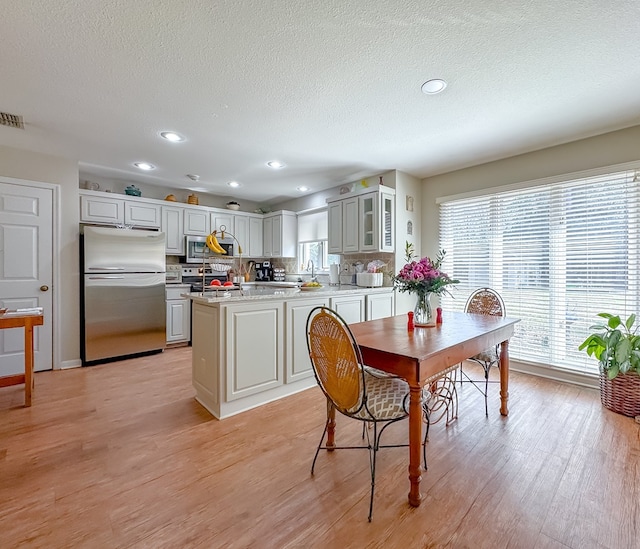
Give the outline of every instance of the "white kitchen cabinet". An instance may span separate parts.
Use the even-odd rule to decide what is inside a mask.
[[[236,243],[235,254],[240,256],[240,252],[237,248],[238,244],[242,247],[242,256],[250,256],[249,252],[250,250],[250,236],[249,217],[241,214],[236,214],[234,221],[234,234],[238,242]]]
[[[285,381],[288,383],[313,376],[313,370],[309,356],[306,339],[306,324],[308,316],[312,309],[318,306],[329,306],[329,301],[328,297],[291,300],[285,303],[286,333],[286,346],[285,355],[286,359],[285,370]]]
[[[101,193],[100,196],[80,194],[80,221],[86,223],[91,223],[113,225],[120,225],[124,224],[125,214],[125,200],[122,198],[116,198],[111,196],[107,196],[108,193]]]
[[[124,219],[125,225],[136,227],[160,228],[161,224],[161,205],[139,201],[125,200],[125,206]]]
[[[211,212],[211,231],[218,231],[217,237],[221,238],[220,232],[224,226],[225,231],[227,231],[235,235],[234,218],[235,217],[233,214],[225,212]]]
[[[284,342],[284,303],[280,301],[254,302],[224,307],[225,311],[224,318],[226,326],[226,400],[231,401],[268,390],[283,384],[284,364],[283,348]]]
[[[389,189],[381,188],[378,192],[370,193],[359,196],[359,251],[364,252],[393,252],[395,248],[395,228],[394,224],[395,212],[395,196]]]
[[[234,234],[239,243],[242,248],[242,255],[245,257],[261,257],[263,250],[263,220],[261,215],[253,214],[234,214]],[[236,255],[239,255],[237,249],[236,250]]]
[[[390,317],[395,315],[395,293],[391,291],[387,293],[383,293],[367,294],[365,298],[366,316],[366,320],[373,320]]]
[[[395,190],[383,186],[376,189],[363,189],[346,197],[338,197],[327,200],[329,217],[329,253],[386,252],[393,252],[395,248]]]
[[[343,245],[342,241],[343,233],[343,217],[342,213],[343,209],[343,205],[342,201],[336,201],[328,204],[328,254],[338,254],[343,253]]]
[[[263,257],[263,221],[262,216],[251,216],[249,219],[249,248],[246,254],[250,257]]]
[[[352,295],[333,297],[330,300],[330,307],[340,315],[344,319],[347,324],[361,322],[365,320],[365,296],[361,294]]]
[[[263,257],[296,257],[297,253],[297,218],[295,212],[282,211],[265,215],[263,222]]]
[[[92,191],[81,191],[80,196],[80,221],[84,223],[111,225],[125,225],[133,227],[161,228],[161,206],[152,200],[138,199],[127,199],[117,195]]]
[[[181,297],[181,294],[189,291],[189,285],[177,285],[167,285],[166,290],[166,340],[168,344],[188,342],[190,340],[191,310],[191,303],[190,299]]]
[[[184,221],[184,208],[177,206],[166,206],[162,205],[162,217],[161,230],[166,234],[166,255],[185,255],[185,242],[183,225]]]
[[[196,235],[205,236],[210,234],[210,219],[211,215],[209,210],[192,208],[184,208],[184,235]]]
[[[358,197],[354,197],[343,200],[342,205],[342,226],[343,232],[342,239],[343,253],[351,253],[359,251],[359,222]]]
[[[266,257],[273,257],[273,244],[274,222],[274,217],[265,217],[263,220],[263,255]],[[276,226],[276,231],[278,228]]]

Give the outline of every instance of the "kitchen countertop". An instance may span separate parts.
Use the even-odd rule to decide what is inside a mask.
[[[372,287],[372,288],[350,285],[329,286],[325,285],[316,290],[302,290],[298,288],[248,285],[239,290],[226,291],[223,289],[204,292],[193,292],[181,294],[193,301],[204,304],[237,302],[259,300],[290,299],[298,299],[324,295],[347,295],[351,293],[383,293],[393,291],[393,287]]]

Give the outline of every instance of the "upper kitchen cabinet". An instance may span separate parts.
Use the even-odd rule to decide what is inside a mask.
[[[141,199],[128,199],[94,191],[81,191],[80,196],[80,221],[86,223],[112,225],[126,225],[134,227],[161,228],[161,210],[160,205]]]
[[[343,253],[343,245],[342,241],[343,229],[343,217],[342,213],[343,209],[343,201],[338,200],[328,204],[328,253],[333,254]]]
[[[184,235],[196,235],[205,236],[210,234],[210,211],[206,209],[186,208],[184,210]]]
[[[268,214],[266,214],[263,220],[263,257],[296,257],[297,253],[297,217],[294,212],[286,211],[281,211]]]
[[[359,235],[359,249],[363,252],[393,252],[395,248],[395,190],[381,187],[378,191],[359,196],[359,222],[360,226]]]
[[[249,257],[261,257],[263,252],[263,220],[261,215],[243,214],[236,214],[234,217],[235,236],[242,249],[242,255]]]
[[[342,201],[342,253],[351,253],[359,251],[359,229],[360,225],[359,218],[359,204],[358,197],[351,197]],[[330,218],[329,223],[333,222]]]
[[[125,200],[125,209],[124,213],[125,217],[125,225],[137,227],[160,228],[161,224],[161,209],[160,205],[130,200]]]
[[[104,193],[82,193],[80,196],[80,221],[84,223],[91,223],[113,225],[120,225],[124,224],[124,199],[108,196]]]
[[[184,208],[177,206],[166,206],[162,205],[162,219],[161,230],[166,234],[166,255],[185,255],[185,242],[183,226],[184,222]]]
[[[263,257],[263,221],[262,216],[251,216],[249,219],[249,248],[248,255],[251,257]]]
[[[223,227],[224,230],[234,235],[235,235],[234,219],[234,215],[225,211],[217,212],[211,212],[211,231],[218,231],[219,234]],[[218,239],[220,236],[218,233]]]
[[[381,186],[376,189],[363,189],[346,197],[339,197],[328,199],[329,227],[329,243],[328,248],[330,253],[385,252],[393,252],[395,248],[395,189]]]

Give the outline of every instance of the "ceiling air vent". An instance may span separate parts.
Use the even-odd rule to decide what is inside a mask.
[[[0,125],[7,126],[15,128],[24,129],[23,117],[21,116],[11,114],[2,112],[0,112]]]

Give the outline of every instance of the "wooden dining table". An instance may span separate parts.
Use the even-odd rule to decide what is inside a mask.
[[[31,406],[34,383],[34,355],[33,330],[35,326],[40,326],[44,324],[44,316],[41,308],[37,308],[33,310],[21,311],[10,311],[0,314],[0,329],[17,328],[24,327],[24,374],[18,374],[0,377],[0,387],[15,385],[24,383],[25,387],[25,406]]]
[[[415,507],[420,505],[422,498],[420,491],[421,472],[422,416],[421,391],[424,385],[463,361],[495,345],[500,345],[500,413],[505,416],[509,413],[508,406],[509,358],[508,345],[518,319],[494,316],[453,312],[443,312],[443,323],[430,327],[416,327],[409,330],[406,316],[401,315],[382,319],[351,324],[349,326],[361,350],[365,364],[401,377],[408,382],[410,389],[409,422],[409,469],[410,490],[408,496],[409,504]],[[334,445],[334,432],[328,432],[327,445]]]

